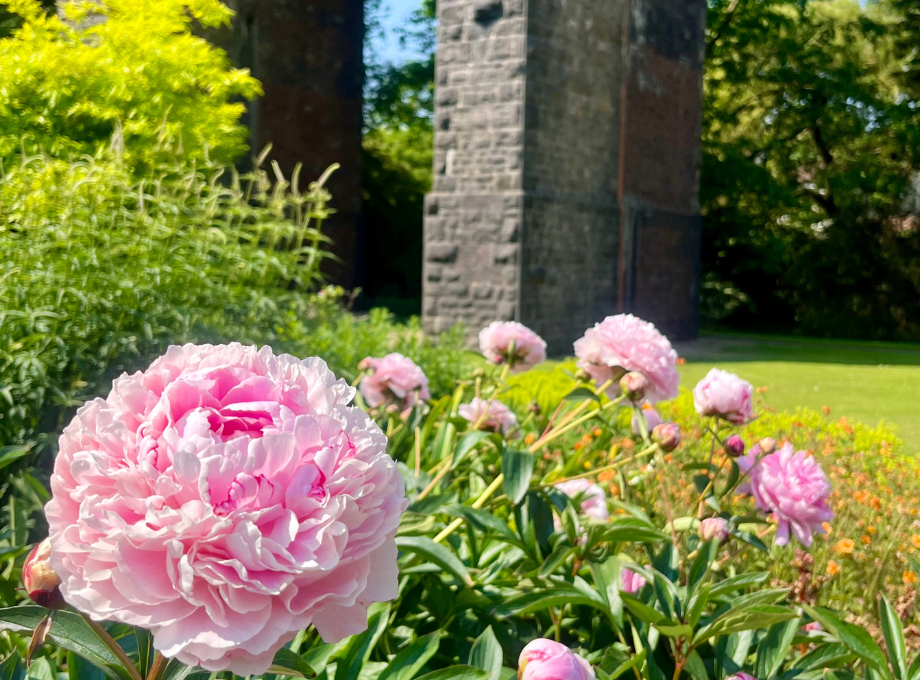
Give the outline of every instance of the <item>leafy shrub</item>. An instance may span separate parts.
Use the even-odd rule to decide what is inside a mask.
[[[228,23],[233,13],[217,0],[80,0],[61,4],[65,17],[47,13],[37,0],[7,0],[4,4],[22,19],[22,25],[0,43],[0,152],[5,159],[25,145],[28,153],[42,152],[64,158],[85,154],[95,155],[109,145],[114,133],[130,165],[157,163],[157,155],[173,154],[192,162],[209,157],[222,162],[232,161],[246,150],[247,129],[238,122],[245,108],[239,99],[253,99],[262,89],[246,70],[232,69],[225,53],[190,32],[193,20],[210,27]],[[167,137],[178,145],[171,149],[157,142]]]

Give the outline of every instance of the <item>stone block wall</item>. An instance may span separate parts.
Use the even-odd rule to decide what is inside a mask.
[[[616,311],[636,311],[678,338],[696,334],[699,245],[699,225],[697,200],[704,0],[439,0],[439,42],[436,77],[435,180],[426,202],[425,229],[424,319],[428,329],[438,331],[460,321],[473,332],[494,319],[518,319],[546,337],[552,353],[571,352],[571,343],[589,325]]]

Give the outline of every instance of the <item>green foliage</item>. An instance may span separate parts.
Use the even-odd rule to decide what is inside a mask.
[[[239,99],[251,99],[261,93],[260,84],[245,71],[231,68],[226,54],[191,32],[193,21],[212,28],[228,23],[233,13],[217,0],[80,0],[63,4],[64,17],[47,13],[37,0],[8,0],[4,3],[22,24],[0,43],[0,154],[7,160],[23,146],[27,153],[42,152],[64,158],[97,154],[113,142],[131,166],[152,167],[166,159],[155,154],[172,154],[198,163],[208,157],[220,162],[233,161],[246,150],[247,130],[238,122],[245,108]],[[174,140],[172,149],[158,142],[164,139]]]
[[[744,324],[794,327],[805,332],[840,336],[901,339],[920,337],[920,235],[913,183],[920,168],[915,44],[909,36],[917,29],[903,18],[912,3],[879,1],[863,9],[853,0],[769,0],[765,2],[712,1],[707,34],[701,201],[704,218],[704,308],[710,319]]]

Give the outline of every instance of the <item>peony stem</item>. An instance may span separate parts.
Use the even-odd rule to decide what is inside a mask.
[[[80,614],[101,641],[109,648],[122,664],[133,680],[142,680],[141,676],[136,667],[122,648],[114,638],[97,622],[93,620],[81,611]]]
[[[155,655],[153,663],[147,676],[147,680],[161,680],[164,672],[168,663],[167,660],[158,650]]]
[[[490,497],[494,494],[496,490],[502,486],[504,479],[504,474],[499,474],[493,481],[474,502],[471,507],[475,509],[481,508]],[[461,526],[464,520],[460,518],[457,518],[434,538],[435,543],[441,542]]]

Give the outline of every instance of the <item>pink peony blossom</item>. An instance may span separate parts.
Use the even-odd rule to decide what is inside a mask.
[[[725,680],[758,680],[756,677],[744,672],[738,672]]]
[[[650,404],[646,402],[641,406],[641,412],[645,419],[648,433],[651,433],[657,425],[661,424],[662,418],[656,409]],[[639,420],[639,411],[635,410],[631,420],[631,427],[634,434],[641,435],[641,430]]]
[[[752,394],[753,390],[750,383],[731,373],[714,368],[693,388],[694,403],[697,413],[703,416],[717,416],[736,424],[748,422],[751,418]]]
[[[620,571],[620,576],[621,590],[629,594],[634,594],[643,588],[647,582],[645,578],[639,574],[623,566]]]
[[[805,451],[795,452],[791,443],[786,443],[777,451],[757,459],[761,449],[755,444],[748,456],[738,459],[740,469],[749,475],[749,483],[741,490],[751,494],[758,508],[765,513],[772,513],[777,523],[775,543],[780,546],[788,544],[790,528],[801,543],[807,548],[811,545],[813,532],[825,533],[822,524],[833,519],[833,512],[825,501],[831,492],[831,487],[819,463]]]
[[[470,403],[461,405],[458,409],[459,415],[470,422],[473,426],[479,429],[505,434],[517,427],[518,422],[516,416],[506,405],[495,399],[484,400],[474,396]]]
[[[411,408],[420,401],[430,400],[429,381],[422,369],[410,359],[398,353],[391,353],[381,358],[366,357],[359,365],[359,369],[371,371],[361,379],[359,389],[367,404],[372,408],[389,404],[395,404],[399,410]]]
[[[643,374],[651,381],[644,397],[651,403],[676,397],[678,393],[679,375],[676,368],[677,355],[666,338],[650,323],[627,313],[608,317],[602,322],[587,330],[584,336],[574,343],[575,353],[579,360],[578,367],[586,371],[599,386],[614,378],[618,378],[622,372],[635,371]],[[611,399],[619,394],[620,386],[615,382],[606,390]]]
[[[707,542],[718,539],[721,544],[728,540],[730,536],[729,524],[724,518],[718,517],[713,517],[702,520],[698,529],[698,535],[701,540]]]
[[[396,530],[406,505],[402,477],[386,452],[387,438],[365,413],[350,405],[355,392],[318,358],[300,359],[234,343],[226,346],[173,346],[144,372],[118,377],[108,397],[87,403],[64,431],[51,482],[53,497],[46,508],[53,551],[51,561],[66,601],[97,620],[114,620],[152,630],[155,648],[168,657],[212,671],[228,669],[241,676],[266,672],[276,651],[311,623],[328,643],[366,630],[368,605],[397,596]]]
[[[606,522],[609,517],[606,494],[602,488],[584,478],[580,478],[559,483],[554,486],[571,499],[581,496],[580,510],[588,517]]]
[[[479,332],[480,349],[488,361],[497,365],[508,364],[510,369],[514,372],[523,372],[543,362],[546,357],[546,342],[532,330],[521,324],[513,321],[503,322],[494,321]]]
[[[562,644],[548,639],[536,639],[527,644],[520,654],[518,676],[518,680],[596,680],[596,675],[591,665],[584,659]]]

